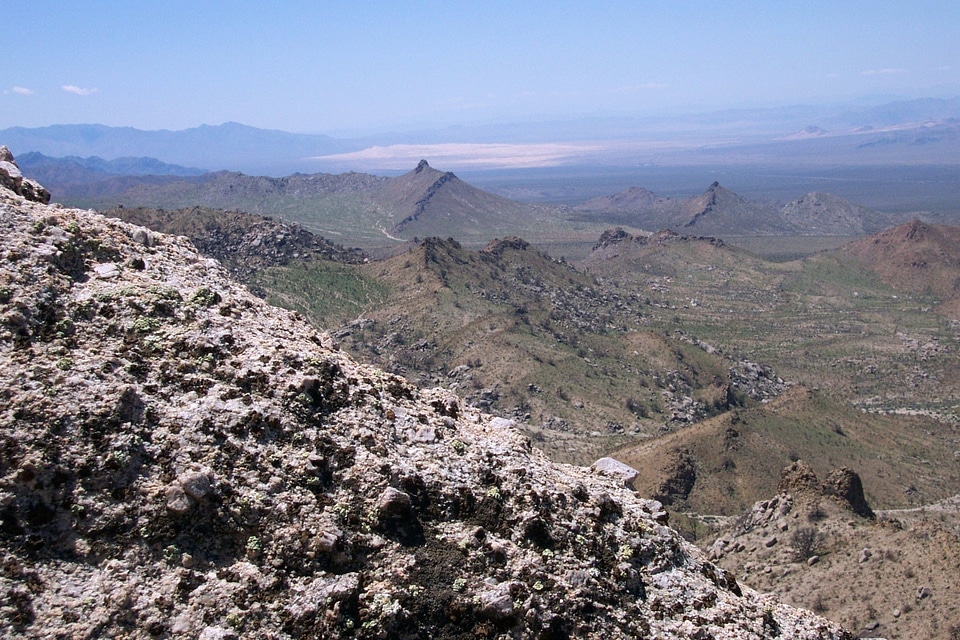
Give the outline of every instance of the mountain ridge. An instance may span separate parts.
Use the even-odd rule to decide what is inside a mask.
[[[828,193],[811,192],[783,205],[748,200],[714,181],[703,193],[683,200],[661,197],[641,187],[631,187],[616,194],[595,198],[574,207],[580,214],[580,219],[598,218],[616,224],[628,224],[650,230],[668,229],[714,236],[747,235],[862,235],[869,230],[877,231],[885,225],[887,217]]]

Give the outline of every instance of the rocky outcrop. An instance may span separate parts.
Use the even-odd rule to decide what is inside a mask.
[[[184,238],[165,236],[87,212],[35,204],[2,189],[0,206],[0,634],[9,637],[387,638],[392,637],[851,638],[838,626],[745,589],[659,521],[659,505],[630,492],[619,475],[550,463],[507,420],[490,418],[442,390],[419,390],[400,378],[357,364],[296,315],[270,307],[233,282],[216,262],[202,257]]]
[[[688,450],[679,450],[672,453],[663,470],[664,478],[654,494],[654,498],[667,505],[671,505],[686,500],[695,485],[697,476],[695,460]]]
[[[34,180],[24,178],[9,148],[5,146],[0,146],[0,186],[9,190],[31,201],[43,203],[50,203],[50,192]]]
[[[824,482],[825,491],[839,500],[860,516],[873,519],[875,514],[867,502],[864,493],[861,479],[857,473],[848,468],[841,468],[833,471],[828,475]]]
[[[362,250],[343,247],[310,232],[297,224],[237,211],[227,211],[202,207],[168,210],[133,207],[117,207],[103,212],[107,217],[116,218],[163,233],[188,236],[200,252],[221,262],[235,278],[247,283],[252,274],[267,268],[286,265],[292,262],[320,259],[351,264],[361,264],[366,258]]]

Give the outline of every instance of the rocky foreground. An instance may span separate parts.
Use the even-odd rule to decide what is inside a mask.
[[[160,235],[95,214],[36,203],[0,187],[0,628],[5,637],[57,638],[110,637],[418,638],[497,637],[532,638],[852,638],[834,623],[751,592],[667,527],[660,504],[635,495],[617,473],[550,463],[508,421],[483,415],[442,390],[420,391],[402,379],[356,363],[299,317],[265,304],[229,279],[216,262],[202,258],[184,238]]]

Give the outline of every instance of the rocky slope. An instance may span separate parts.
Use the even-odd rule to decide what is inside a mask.
[[[956,576],[960,566],[960,541],[957,534],[957,499],[941,502],[927,510],[895,511],[873,513],[864,499],[858,476],[847,469],[837,469],[819,479],[809,466],[800,461],[785,469],[775,496],[758,502],[723,528],[716,538],[703,540],[710,558],[741,576],[746,583],[765,591],[772,591],[795,605],[809,607],[860,632],[862,636],[909,639],[920,638],[952,640],[960,631],[956,616],[960,605],[960,593],[956,588]],[[877,585],[883,588],[861,589],[863,584]]]
[[[628,491],[619,473],[551,464],[505,420],[486,417],[440,389],[420,391],[399,378],[354,362],[298,317],[268,306],[231,281],[216,262],[202,258],[185,239],[162,235],[88,212],[34,204],[4,189],[0,193],[0,587],[0,627],[5,637],[465,637],[851,638],[836,625],[743,588],[665,525],[660,505]]]
[[[960,227],[932,224],[914,220],[844,246],[843,251],[861,261],[866,268],[875,273],[886,283],[904,293],[921,292],[939,298],[941,311],[960,318],[960,255],[957,250],[960,239]]]
[[[361,250],[343,247],[311,233],[299,225],[236,211],[226,211],[201,207],[194,207],[170,211],[135,207],[119,207],[102,212],[108,217],[116,218],[163,233],[188,236],[200,252],[221,262],[237,279],[247,283],[253,273],[270,267],[286,265],[295,260],[320,259],[353,264],[362,263],[365,257]]]

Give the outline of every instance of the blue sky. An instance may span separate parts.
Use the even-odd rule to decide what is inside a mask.
[[[645,115],[848,100],[960,95],[960,3],[955,1],[687,2],[680,0],[617,2],[454,2],[327,2],[6,0],[3,5],[6,64],[0,88],[0,127],[93,123],[149,129],[177,129],[234,121],[262,128],[336,134],[599,115]]]

